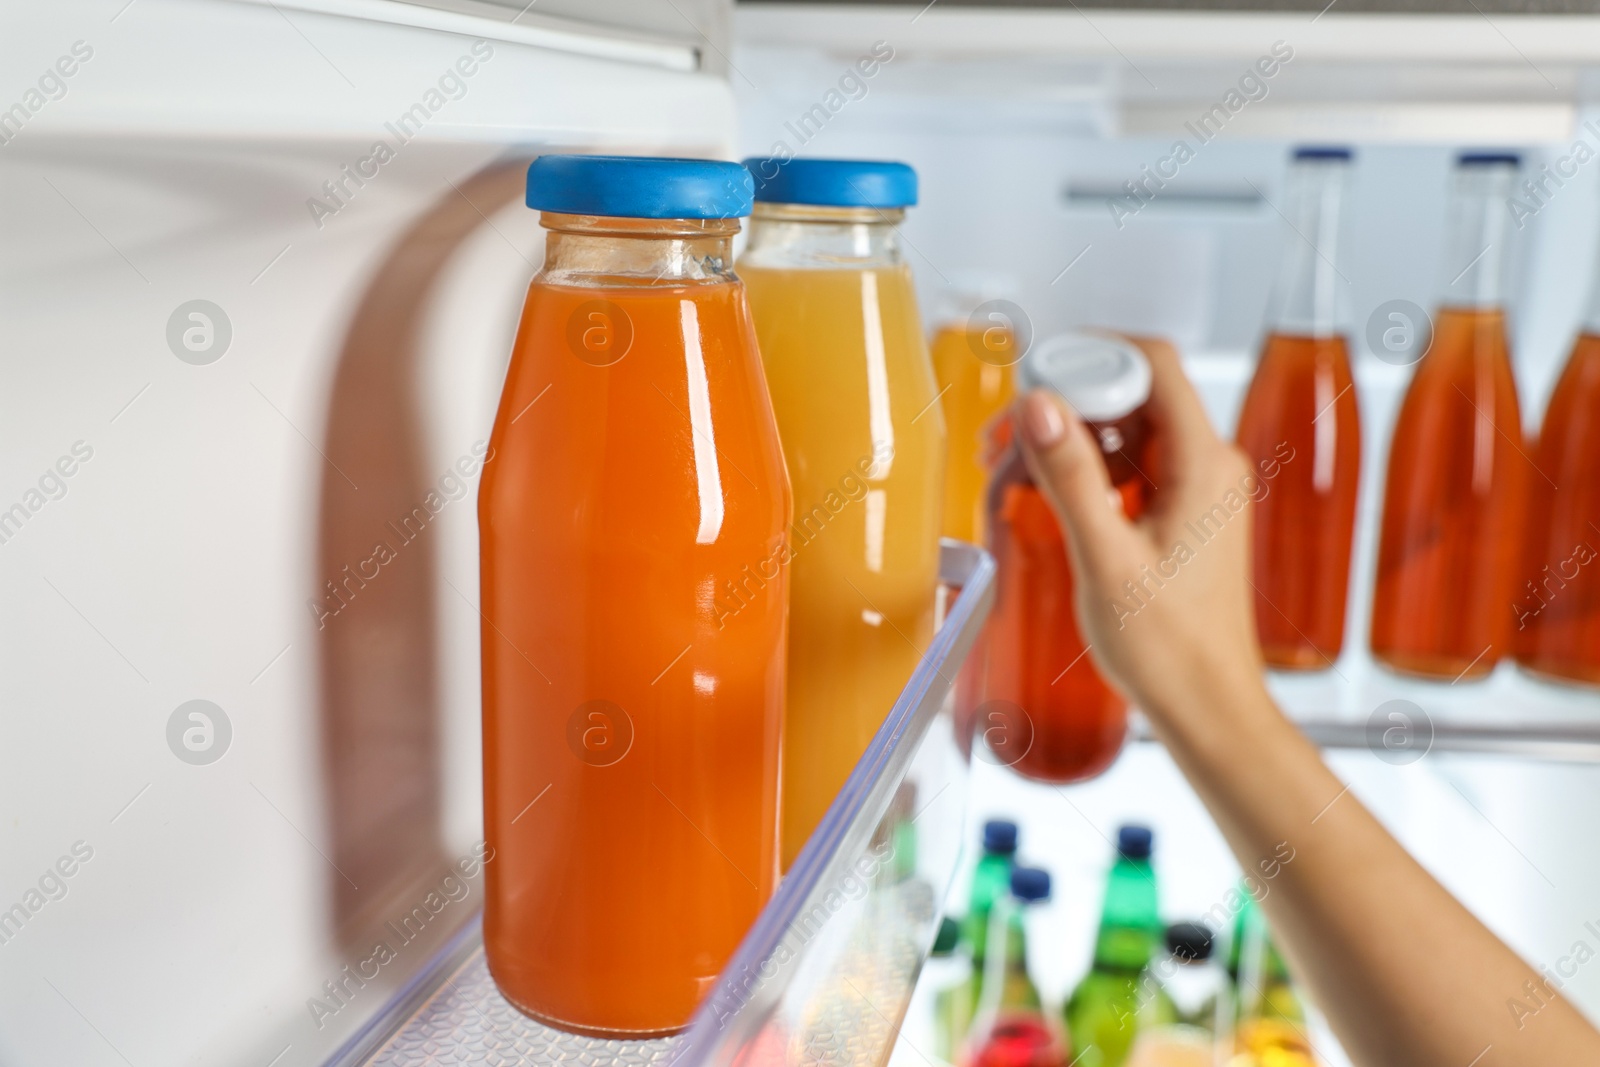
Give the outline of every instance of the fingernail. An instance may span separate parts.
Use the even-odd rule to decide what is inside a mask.
[[[1059,406],[1042,390],[1033,390],[1023,401],[1022,421],[1024,430],[1029,443],[1036,451],[1052,448],[1065,437],[1066,427]]]

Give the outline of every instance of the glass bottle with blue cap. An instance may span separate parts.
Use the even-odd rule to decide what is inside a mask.
[[[793,862],[892,707],[933,635],[943,483],[944,425],[909,268],[896,229],[917,196],[916,173],[903,163],[812,159],[749,159],[756,199],[749,242],[737,268],[747,287],[795,496],[788,694],[784,746],[782,851],[785,868]]]
[[[543,265],[530,285],[479,490],[485,821],[489,848],[484,935],[489,967],[503,994],[521,1010],[559,1028],[606,1037],[660,1036],[682,1028],[775,888],[778,762],[784,679],[789,485],[742,285],[731,271],[730,243],[751,203],[750,179],[743,167],[725,162],[546,155],[528,169],[527,201],[548,231]]]

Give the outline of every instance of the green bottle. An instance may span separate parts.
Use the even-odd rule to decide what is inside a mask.
[[[984,960],[990,913],[995,903],[1010,892],[1010,882],[1017,852],[1018,830],[1016,823],[1008,820],[990,820],[984,824],[981,854],[974,873],[963,933],[969,945],[975,965]]]
[[[969,948],[972,969],[962,982],[938,992],[936,998],[935,1053],[949,1062],[963,1046],[981,994],[989,922],[994,904],[1009,893],[1018,839],[1018,828],[1015,822],[997,819],[985,822],[982,834],[982,852],[974,871],[966,916],[961,923],[961,936]]]
[[[1064,1008],[1064,1018],[1076,1067],[1119,1067],[1126,1059],[1137,1034],[1144,974],[1162,940],[1164,931],[1159,913],[1157,885],[1151,861],[1153,834],[1147,827],[1130,825],[1119,828],[1118,855],[1110,869],[1091,969],[1073,991]]]

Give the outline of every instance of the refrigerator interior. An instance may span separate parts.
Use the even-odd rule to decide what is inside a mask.
[[[0,526],[0,671],[8,682],[0,710],[0,907],[29,913],[0,933],[0,1064],[188,1064],[290,1067],[331,1062],[385,1012],[410,1005],[429,962],[470,934],[482,875],[475,482],[526,283],[541,255],[537,217],[522,205],[522,168],[542,150],[619,151],[732,157],[774,153],[904,158],[921,172],[923,198],[903,229],[927,317],[945,286],[975,274],[1004,277],[1040,336],[1074,325],[1125,326],[1178,339],[1219,427],[1231,428],[1284,233],[1274,210],[1291,136],[1358,147],[1344,262],[1355,331],[1388,299],[1429,306],[1438,283],[1443,181],[1456,146],[1513,144],[1555,167],[1589,131],[1600,19],[1463,15],[1158,14],[1103,10],[726,3],[722,0],[287,0],[78,0],[5,9],[0,109],[27,102],[25,123],[0,126],[0,367],[0,510],[25,505],[21,526]],[[1479,725],[1500,745],[1527,725],[1593,727],[1595,694],[1537,684],[1503,668],[1491,681],[1449,690],[1389,678],[1360,651],[1387,424],[1409,371],[1369,358],[1356,342],[1366,480],[1346,654],[1334,674],[1274,682],[1297,717],[1360,733],[1383,700],[1414,700],[1439,731],[1435,752],[1397,767],[1360,748],[1329,753],[1340,774],[1430,868],[1529,960],[1553,965],[1583,933],[1596,860],[1567,841],[1575,814],[1596,810],[1600,780],[1590,765],[1446,752],[1453,727]],[[1109,834],[1127,817],[1150,821],[1172,917],[1206,912],[1237,875],[1215,830],[1158,745],[1134,744],[1103,780],[1052,791],[975,759],[963,848],[990,814],[1021,818],[1024,856],[1051,869],[1058,886],[1036,934],[1040,982],[1058,999],[1085,964]],[[1539,412],[1580,317],[1600,225],[1600,164],[1586,162],[1519,231],[1515,346],[1525,411]],[[1105,201],[1281,39],[1296,55],[1163,194],[1117,227]],[[906,1020],[898,1055],[923,1063],[926,994],[946,973],[934,964]],[[1565,988],[1600,1018],[1600,975],[1581,970]],[[1596,747],[1557,739],[1551,752],[1577,758]],[[393,542],[395,558],[372,569],[375,541]]]
[[[1594,691],[1538,682],[1503,663],[1489,680],[1455,686],[1411,681],[1379,669],[1365,649],[1377,524],[1390,428],[1412,369],[1376,359],[1366,338],[1382,304],[1402,299],[1431,312],[1439,290],[1462,265],[1441,263],[1449,166],[1461,148],[1511,147],[1524,153],[1523,178],[1555,173],[1513,234],[1512,343],[1525,422],[1532,431],[1586,313],[1600,231],[1600,166],[1576,162],[1600,147],[1591,87],[1600,47],[1597,20],[1468,16],[1318,18],[1318,11],[1205,15],[1077,9],[983,11],[922,5],[835,9],[779,3],[741,6],[731,62],[742,154],[895,157],[919,170],[922,197],[903,227],[925,320],[934,326],[946,288],[988,281],[1021,307],[1037,339],[1068,328],[1107,327],[1173,337],[1219,431],[1230,435],[1262,336],[1267,301],[1285,240],[1296,240],[1279,211],[1290,148],[1303,142],[1355,148],[1339,259],[1362,423],[1362,483],[1345,650],[1332,670],[1271,680],[1289,712],[1347,746],[1327,753],[1336,772],[1432,873],[1531,963],[1561,970],[1564,992],[1600,1020],[1600,976],[1571,964],[1576,942],[1587,942],[1600,863],[1569,840],[1574,821],[1600,801],[1592,747],[1554,745],[1555,763],[1508,754],[1508,745],[1541,729],[1592,731],[1600,705]],[[1020,860],[1050,869],[1057,888],[1032,929],[1029,958],[1047,1001],[1059,1004],[1088,966],[1104,877],[1119,822],[1152,825],[1167,919],[1201,916],[1225,898],[1240,872],[1198,800],[1158,744],[1134,744],[1103,779],[1060,788],[1029,782],[975,757],[963,874],[946,905],[959,915],[982,820],[1002,815],[1021,823]],[[964,974],[964,962],[931,960],[903,1027],[896,1063],[935,1063],[931,1016],[933,991]],[[1386,762],[1369,724],[1390,725],[1380,705],[1397,698],[1419,706],[1436,748],[1415,761]],[[1202,142],[1192,124],[1239,85],[1255,59],[1293,51],[1213,139]],[[1482,729],[1492,755],[1447,751],[1452,735]],[[859,57],[887,54],[870,77],[851,77]],[[1331,1064],[1346,1061],[1325,1029],[1316,1046]],[[1196,150],[1180,167],[1169,164],[1177,138]],[[1144,203],[1125,197],[1125,181],[1145,182]]]

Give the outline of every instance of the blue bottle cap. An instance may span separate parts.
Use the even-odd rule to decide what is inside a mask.
[[[983,826],[982,839],[982,846],[985,852],[1004,854],[1011,854],[1016,851],[1018,838],[1018,827],[1016,823],[1009,820],[996,819],[987,821]]]
[[[1011,872],[1011,894],[1023,902],[1034,902],[1048,899],[1050,892],[1050,876],[1047,871],[1038,868],[1018,867]]]
[[[1351,148],[1340,146],[1301,146],[1294,149],[1292,157],[1295,161],[1309,160],[1316,161],[1320,160],[1349,162],[1353,157]]]
[[[904,163],[885,161],[822,159],[790,159],[753,157],[743,161],[755,180],[755,199],[759,202],[841,207],[902,208],[917,204],[918,186],[915,170]]]
[[[530,208],[566,214],[655,219],[723,219],[749,216],[752,205],[752,183],[748,171],[738,164],[716,160],[618,156],[547,155],[534,159],[527,172],[526,203]]]
[[[1456,167],[1503,166],[1520,167],[1521,159],[1519,154],[1511,152],[1479,151],[1470,151],[1459,154],[1456,161]]]
[[[1144,860],[1151,856],[1153,844],[1153,831],[1144,825],[1130,824],[1119,827],[1117,843],[1118,852],[1124,857],[1131,860]]]

